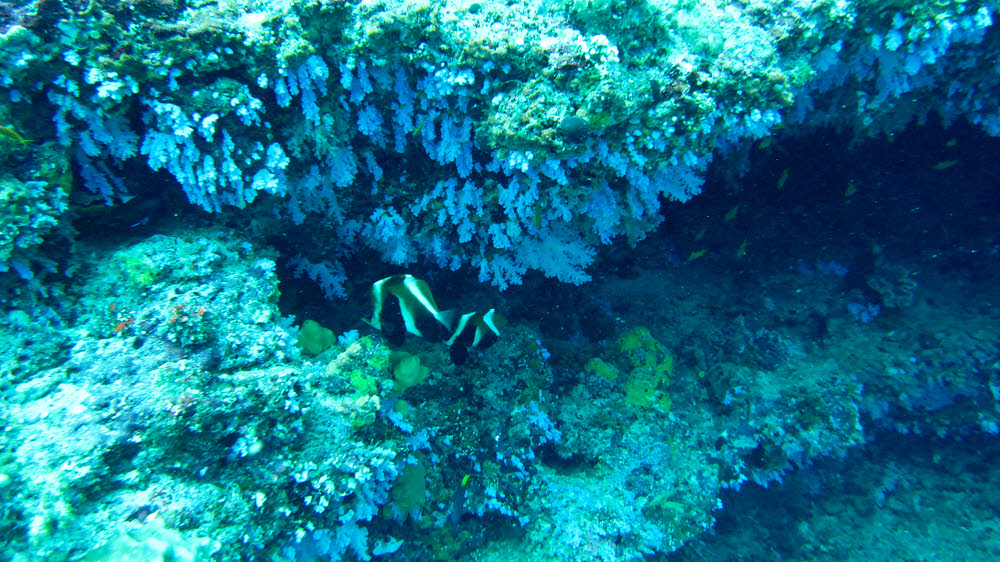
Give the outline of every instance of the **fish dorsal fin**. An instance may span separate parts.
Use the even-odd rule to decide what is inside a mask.
[[[404,286],[412,297],[420,306],[425,311],[433,316],[437,319],[440,313],[427,282],[423,280],[413,277],[412,275],[406,274],[403,281]]]
[[[500,331],[506,324],[506,317],[501,314],[497,313],[492,308],[477,318],[477,323],[473,347],[478,347],[481,343],[486,342],[483,347],[488,347],[498,339],[500,335]]]
[[[500,331],[507,325],[507,320],[505,316],[495,311],[496,310],[492,308],[484,314],[483,319],[484,324],[494,335],[498,337],[500,336]]]
[[[447,330],[448,334],[452,334],[461,318],[461,314],[457,310],[451,309],[444,311],[440,311],[438,319]]]

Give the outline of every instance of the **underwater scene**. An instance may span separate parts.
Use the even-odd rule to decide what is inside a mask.
[[[33,0],[0,4],[0,561],[611,561],[998,560],[1000,548],[1000,0]]]

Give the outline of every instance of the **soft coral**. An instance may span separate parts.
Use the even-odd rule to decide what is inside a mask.
[[[43,35],[52,28],[53,24],[68,13],[60,0],[37,0],[33,2],[0,2],[0,33],[4,33],[15,25],[21,25]]]

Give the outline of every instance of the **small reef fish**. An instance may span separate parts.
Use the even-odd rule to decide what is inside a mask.
[[[782,171],[777,180],[776,185],[776,189],[782,190],[789,177],[790,173],[790,169],[787,168]]]
[[[748,240],[744,239],[743,241],[736,251],[736,258],[742,258],[746,256],[748,244]]]
[[[12,128],[0,126],[0,138],[3,138],[9,141],[23,146],[27,145],[29,141],[27,140],[16,131]]]
[[[457,364],[463,363],[467,357],[469,347],[483,349],[488,348],[496,342],[500,335],[500,331],[506,324],[506,318],[492,309],[485,312],[473,312],[462,314],[459,318],[452,335],[446,342],[450,349],[452,361]]]
[[[702,257],[708,252],[708,248],[703,248],[696,251],[692,251],[686,261],[688,263],[692,262]]]
[[[847,199],[851,197],[858,191],[855,182],[851,179],[845,189],[844,195]]]

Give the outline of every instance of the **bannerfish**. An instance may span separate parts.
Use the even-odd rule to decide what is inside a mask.
[[[433,341],[444,341],[452,333],[453,313],[440,311],[426,282],[408,274],[389,276],[374,283],[372,287],[373,311],[372,317],[364,321],[381,332],[392,345],[401,345],[407,333]]]
[[[487,312],[475,311],[461,314],[453,310],[440,311],[427,283],[408,274],[401,274],[385,278],[374,283],[372,287],[373,309],[371,318],[363,321],[381,332],[390,345],[400,346],[408,333],[430,341],[442,341],[449,347],[452,360],[455,364],[461,364],[468,358],[469,348],[485,349],[496,342],[508,319],[491,308]]]
[[[467,357],[469,348],[486,349],[495,343],[500,335],[500,331],[506,324],[507,320],[502,314],[496,313],[494,308],[484,312],[472,312],[460,315],[453,333],[446,343],[450,348],[451,361],[456,364],[463,364]]]

